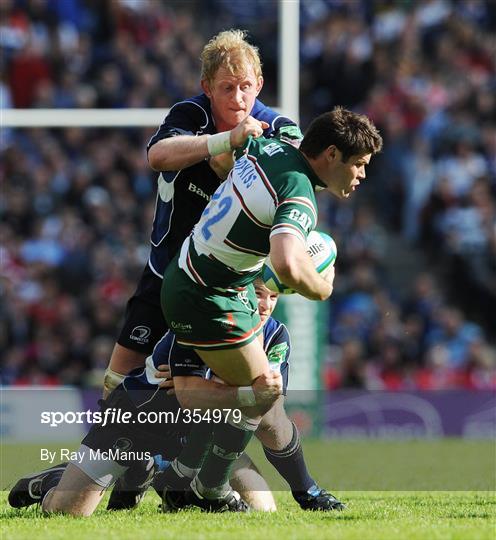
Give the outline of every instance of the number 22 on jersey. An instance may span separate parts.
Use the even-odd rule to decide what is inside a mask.
[[[232,205],[232,197],[226,196],[217,203],[214,204],[210,203],[205,209],[202,215],[202,219],[207,216],[210,216],[204,223],[201,230],[205,240],[209,240],[212,235],[210,228],[212,226],[223,218],[229,211]],[[217,201],[222,195],[227,184],[223,183],[218,191],[215,192],[212,196],[212,201]]]

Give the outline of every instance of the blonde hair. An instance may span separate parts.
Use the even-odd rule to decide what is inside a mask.
[[[262,76],[262,65],[259,53],[258,48],[250,44],[246,40],[247,32],[243,30],[230,29],[232,30],[223,31],[212,38],[204,47],[200,57],[202,62],[201,79],[211,82],[220,67],[227,69],[233,76],[242,76],[246,74],[250,66],[252,66],[256,77]]]

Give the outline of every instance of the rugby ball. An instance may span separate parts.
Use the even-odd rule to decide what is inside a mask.
[[[337,256],[337,247],[332,237],[325,233],[318,231],[311,231],[307,238],[307,252],[310,256],[314,264],[316,271],[320,274],[324,274],[329,267],[334,264]],[[286,286],[282,283],[273,267],[269,255],[265,261],[261,271],[261,276],[264,283],[267,288],[275,292],[282,294],[294,294],[296,291]]]

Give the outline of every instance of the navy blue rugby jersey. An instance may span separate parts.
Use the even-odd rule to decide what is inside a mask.
[[[155,213],[151,238],[151,249],[149,261],[150,269],[161,278],[168,264],[176,254],[185,238],[189,235],[211,197],[221,182],[205,159],[197,164],[178,171],[161,172],[158,177],[158,189]],[[192,135],[213,134],[217,133],[211,113],[210,102],[204,93],[174,105],[155,134],[151,138],[147,146],[147,151],[160,140],[180,135]],[[297,139],[302,137],[301,133],[294,122],[278,114],[257,99],[250,114],[256,119],[267,122],[271,126],[264,131],[264,136],[269,137],[276,135],[286,136],[291,139]]]
[[[164,379],[154,377],[159,365],[166,364],[170,365],[172,376],[199,376],[205,378],[209,378],[209,369],[192,349],[183,348],[178,345],[172,332],[168,331],[156,345],[152,354],[146,360],[144,368],[137,368],[126,377],[122,384],[129,396],[136,406],[140,406],[144,401],[149,401],[158,390],[157,385]],[[286,394],[289,373],[290,339],[288,331],[284,324],[271,317],[266,322],[263,329],[264,349],[267,355],[271,369],[280,371],[283,377],[283,393]]]

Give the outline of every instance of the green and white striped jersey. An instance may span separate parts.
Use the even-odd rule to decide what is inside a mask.
[[[252,281],[259,272],[270,249],[270,236],[285,233],[293,234],[305,242],[308,233],[315,228],[317,221],[317,207],[314,192],[315,186],[322,185],[301,152],[292,146],[276,139],[261,138],[249,138],[245,146],[237,151],[235,164],[226,181],[219,186],[194,229],[192,234],[183,244],[179,259],[179,266],[196,282],[206,286],[230,289],[243,286]]]

